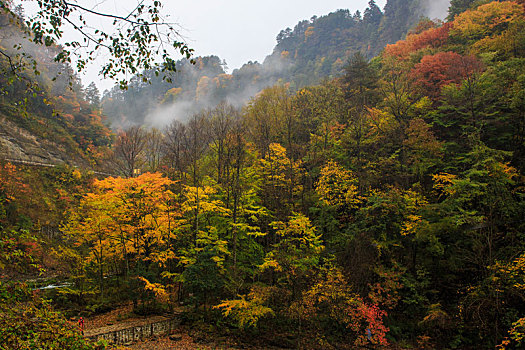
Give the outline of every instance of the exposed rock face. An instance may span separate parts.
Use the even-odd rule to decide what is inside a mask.
[[[30,162],[34,162],[55,164],[68,163],[68,156],[62,147],[48,140],[41,140],[27,131],[17,126],[3,117],[0,117],[0,158],[18,160]]]

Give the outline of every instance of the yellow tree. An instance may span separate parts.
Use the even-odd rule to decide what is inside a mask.
[[[97,266],[99,291],[102,298],[104,294],[104,269],[109,259],[114,258],[120,253],[116,251],[115,236],[116,228],[113,219],[107,214],[111,211],[111,206],[99,196],[94,193],[88,193],[81,202],[80,206],[71,213],[68,221],[64,228],[65,233],[73,239],[77,245],[87,249],[87,253],[84,260],[86,265],[93,264]]]
[[[352,172],[345,169],[333,161],[330,161],[322,168],[319,181],[318,180],[316,191],[320,198],[325,204],[339,208],[355,208],[361,201],[360,196],[359,198],[357,185],[358,181]]]
[[[497,2],[495,1],[478,7],[478,8],[464,12],[455,19],[453,28],[450,33],[452,37],[462,39],[471,42],[486,39],[490,37],[499,35],[504,32],[509,28],[509,24],[523,18],[523,8],[520,4],[510,1]]]
[[[183,199],[181,209],[184,216],[184,226],[180,232],[189,232],[193,239],[186,239],[191,243],[180,251],[180,263],[185,268],[181,277],[187,289],[193,294],[195,305],[201,304],[208,305],[212,296],[217,295],[219,290],[224,286],[226,271],[225,258],[229,255],[228,242],[224,239],[226,228],[225,219],[230,216],[230,210],[225,207],[223,202],[214,198],[216,191],[213,187],[205,185],[200,187],[185,186],[183,190]]]
[[[262,271],[269,269],[273,270],[280,283],[291,288],[292,297],[297,296],[302,282],[304,282],[305,278],[313,273],[319,264],[320,255],[324,247],[322,242],[321,235],[317,233],[317,229],[313,226],[308,218],[301,214],[295,213],[285,222],[280,221],[271,223],[276,231],[277,243],[273,245],[273,249],[266,256],[265,261],[260,267]]]
[[[300,160],[296,161],[291,160],[287,155],[284,147],[276,143],[271,143],[264,159],[261,159],[259,163],[263,181],[261,186],[263,191],[262,197],[266,207],[274,211],[282,216],[289,215],[289,210],[292,209],[296,202],[294,199],[297,198],[303,189],[302,183],[303,171],[301,167],[302,163]]]
[[[173,206],[173,194],[169,188],[174,182],[158,173],[147,173],[135,178],[123,179],[119,178],[109,178],[95,183],[95,187],[100,190],[99,194],[108,203],[113,203],[115,214],[109,213],[114,223],[118,223],[128,243],[128,251],[147,261],[155,261],[163,263],[160,252],[168,246],[170,237],[177,225],[179,214]]]
[[[174,205],[173,194],[168,188],[175,183],[157,173],[147,173],[135,178],[108,178],[94,183],[94,191],[83,198],[79,207],[72,212],[69,220],[65,226],[65,231],[75,240],[77,245],[87,248],[87,261],[97,264],[99,276],[99,284],[102,295],[103,290],[104,268],[110,258],[116,261],[125,262],[126,276],[129,270],[129,257],[134,258],[134,263],[140,265],[144,263],[148,267],[152,262],[163,269],[169,260],[175,258],[174,250],[171,245],[174,239],[174,233],[179,223],[179,213]]]

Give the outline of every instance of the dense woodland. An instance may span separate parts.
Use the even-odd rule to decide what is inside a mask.
[[[420,21],[403,40],[385,46],[368,48],[367,42],[385,43],[407,31],[394,23],[405,19],[386,15],[398,2],[389,2],[383,12],[371,4],[363,16],[341,11],[302,23],[281,33],[273,56],[295,55],[293,68],[242,106],[226,100],[159,129],[131,125],[113,135],[102,122],[96,87],[64,89],[60,79],[47,82],[48,90],[38,90],[23,104],[14,106],[18,96],[27,95],[27,85],[16,79],[3,90],[0,113],[37,133],[51,132],[65,137],[63,145],[71,144],[84,161],[115,176],[97,176],[85,166],[39,169],[0,162],[0,314],[7,322],[0,325],[0,348],[93,349],[63,321],[63,315],[87,315],[104,311],[125,302],[132,302],[136,314],[165,313],[184,304],[186,324],[251,344],[307,349],[402,348],[516,349],[525,347],[525,11],[523,1],[452,1],[447,22]],[[163,98],[168,99],[187,93],[192,100],[195,76],[224,75],[219,58],[200,58],[189,74],[182,68]],[[45,294],[31,293],[26,284],[14,282],[41,273],[67,277],[71,285]],[[384,26],[390,20],[400,32],[359,29],[375,38],[328,42],[320,33],[330,33],[367,25]],[[144,84],[143,90],[112,91],[106,94],[104,111],[121,108],[113,117],[126,116],[125,107],[108,107],[120,97],[125,101],[134,93],[157,102],[160,95],[141,95],[151,89]],[[308,62],[343,60],[337,52],[346,48],[353,53],[341,63],[341,71],[310,67]],[[316,53],[305,52],[307,40],[318,40],[328,47]],[[9,80],[9,68],[4,61],[1,79]],[[301,73],[315,71],[308,77],[317,81],[301,80]],[[23,116],[8,112],[23,109]],[[329,78],[314,86],[320,77]]]

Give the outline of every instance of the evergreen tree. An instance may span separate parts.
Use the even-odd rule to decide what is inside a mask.
[[[367,8],[364,12],[363,20],[366,24],[370,24],[377,25],[379,24],[382,18],[383,14],[381,10],[377,5],[375,1],[376,0],[370,0]]]
[[[448,20],[454,20],[454,18],[468,9],[472,6],[477,2],[480,2],[477,0],[451,0],[449,10]]]
[[[100,93],[95,83],[93,82],[88,85],[89,86],[85,89],[85,93],[86,99],[94,108],[99,108],[101,100],[100,99]]]

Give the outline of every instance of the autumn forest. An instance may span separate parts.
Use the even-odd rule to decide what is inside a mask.
[[[19,129],[39,142],[40,153],[30,161],[1,150],[15,147],[0,142],[0,293],[0,349],[110,349],[112,344],[83,337],[72,318],[97,316],[126,304],[138,316],[178,314],[184,329],[197,329],[211,339],[226,340],[215,348],[376,349],[519,349],[525,346],[525,2],[452,0],[446,21],[404,15],[419,1],[388,1],[383,11],[372,0],[363,14],[341,11],[303,22],[279,34],[276,48],[263,64],[251,63],[227,75],[216,56],[169,62],[177,69],[170,80],[157,75],[158,67],[146,67],[126,84],[122,83],[101,95],[94,84],[83,87],[71,63],[52,59],[62,48],[33,41],[23,49],[35,56],[36,68],[16,69],[9,37],[27,29],[21,9],[3,0],[0,16],[0,136]],[[190,101],[185,117],[148,125],[148,113],[158,107]],[[253,90],[253,97],[231,98]],[[281,71],[269,69],[278,62],[284,67]],[[61,288],[39,288],[52,283]]]

